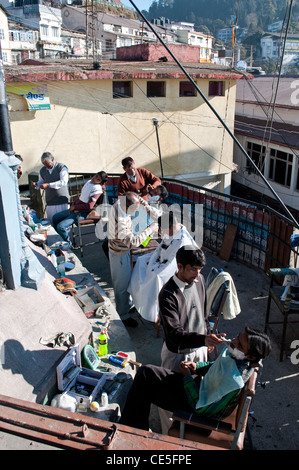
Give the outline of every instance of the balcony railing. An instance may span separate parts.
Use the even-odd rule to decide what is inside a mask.
[[[236,231],[230,254],[231,258],[268,272],[269,268],[278,267],[296,267],[298,260],[298,248],[292,248],[290,244],[290,238],[295,228],[291,220],[267,206],[198,186],[193,184],[171,179],[163,178],[163,183],[168,191],[168,197],[165,202],[169,206],[174,205],[181,209],[181,222],[183,223],[183,209],[188,209],[192,223],[197,223],[195,216],[200,205],[202,209],[202,214],[203,246],[211,251],[219,253],[223,245],[228,227],[236,227]],[[70,178],[72,198],[78,197],[82,186],[92,175],[88,174],[77,174],[71,173]],[[117,198],[117,183],[119,174],[111,174],[106,185],[109,203],[113,204]]]

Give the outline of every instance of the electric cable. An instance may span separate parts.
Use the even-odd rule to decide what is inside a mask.
[[[168,47],[163,40],[158,34],[143,14],[137,7],[134,3],[133,0],[129,0],[132,5],[154,33],[158,39],[162,44],[181,69],[186,76],[195,87],[205,102],[220,121],[241,151],[246,157],[260,175],[274,196],[278,200],[297,228],[299,228],[299,224],[284,203],[270,184],[259,169],[238,140],[236,138],[226,124],[219,115],[208,100],[206,98],[192,78]]]

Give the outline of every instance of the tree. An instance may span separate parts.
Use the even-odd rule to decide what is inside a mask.
[[[277,64],[273,58],[269,57],[267,59],[262,61],[261,65],[263,70],[268,74],[273,74],[277,72]]]

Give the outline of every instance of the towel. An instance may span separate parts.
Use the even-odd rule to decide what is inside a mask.
[[[207,303],[207,310],[208,314],[210,314],[213,301],[218,291],[223,284],[223,283],[227,283],[229,290],[223,309],[223,318],[227,320],[235,318],[241,311],[237,293],[233,280],[230,274],[226,272],[220,272],[211,283],[208,287],[206,291]]]
[[[236,364],[236,362],[226,348],[225,348],[210,368],[206,375],[202,379],[199,391],[199,399],[196,406],[197,409],[204,407],[216,402],[229,393],[235,390],[243,388],[244,382]]]

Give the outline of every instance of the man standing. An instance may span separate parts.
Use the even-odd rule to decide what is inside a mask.
[[[118,184],[118,196],[124,195],[127,192],[131,191],[136,193],[140,196],[146,200],[148,200],[149,196],[149,190],[161,185],[161,179],[154,175],[149,171],[144,168],[136,168],[134,160],[130,157],[127,157],[122,160],[122,165],[125,172],[119,179]]]
[[[210,333],[210,327],[205,307],[205,282],[201,271],[205,264],[205,256],[202,250],[197,247],[190,245],[185,245],[179,249],[176,255],[177,267],[177,271],[162,288],[159,295],[159,311],[160,319],[164,332],[165,340],[163,345],[161,355],[161,366],[169,369],[178,370],[181,361],[204,361],[207,357],[207,350],[205,346],[212,346],[206,342],[207,335]]]
[[[44,152],[41,157],[41,161],[44,167],[40,171],[39,179],[37,183],[32,182],[32,186],[37,189],[41,189],[45,190],[46,203],[47,207],[47,218],[51,224],[52,223],[54,214],[68,209],[70,200],[68,185],[69,178],[68,169],[64,164],[55,162],[53,155],[49,152]]]
[[[62,238],[65,241],[71,246],[71,241],[69,235],[69,228],[78,220],[82,220],[87,218],[91,210],[93,209],[103,192],[103,188],[108,178],[107,174],[103,171],[100,171],[84,184],[79,198],[75,200],[70,209],[58,213],[53,216],[53,226],[56,231]]]
[[[139,233],[134,233],[133,228],[132,216],[137,212],[141,203],[147,209],[148,204],[140,197],[135,193],[129,192],[120,197],[112,207],[109,216],[109,233],[108,238],[109,258],[112,282],[115,296],[116,309],[125,326],[135,327],[139,324],[129,316],[130,304],[130,295],[127,291],[131,276],[131,268],[130,251],[132,247],[137,247],[146,240],[147,237],[158,230],[158,226],[155,222]]]

